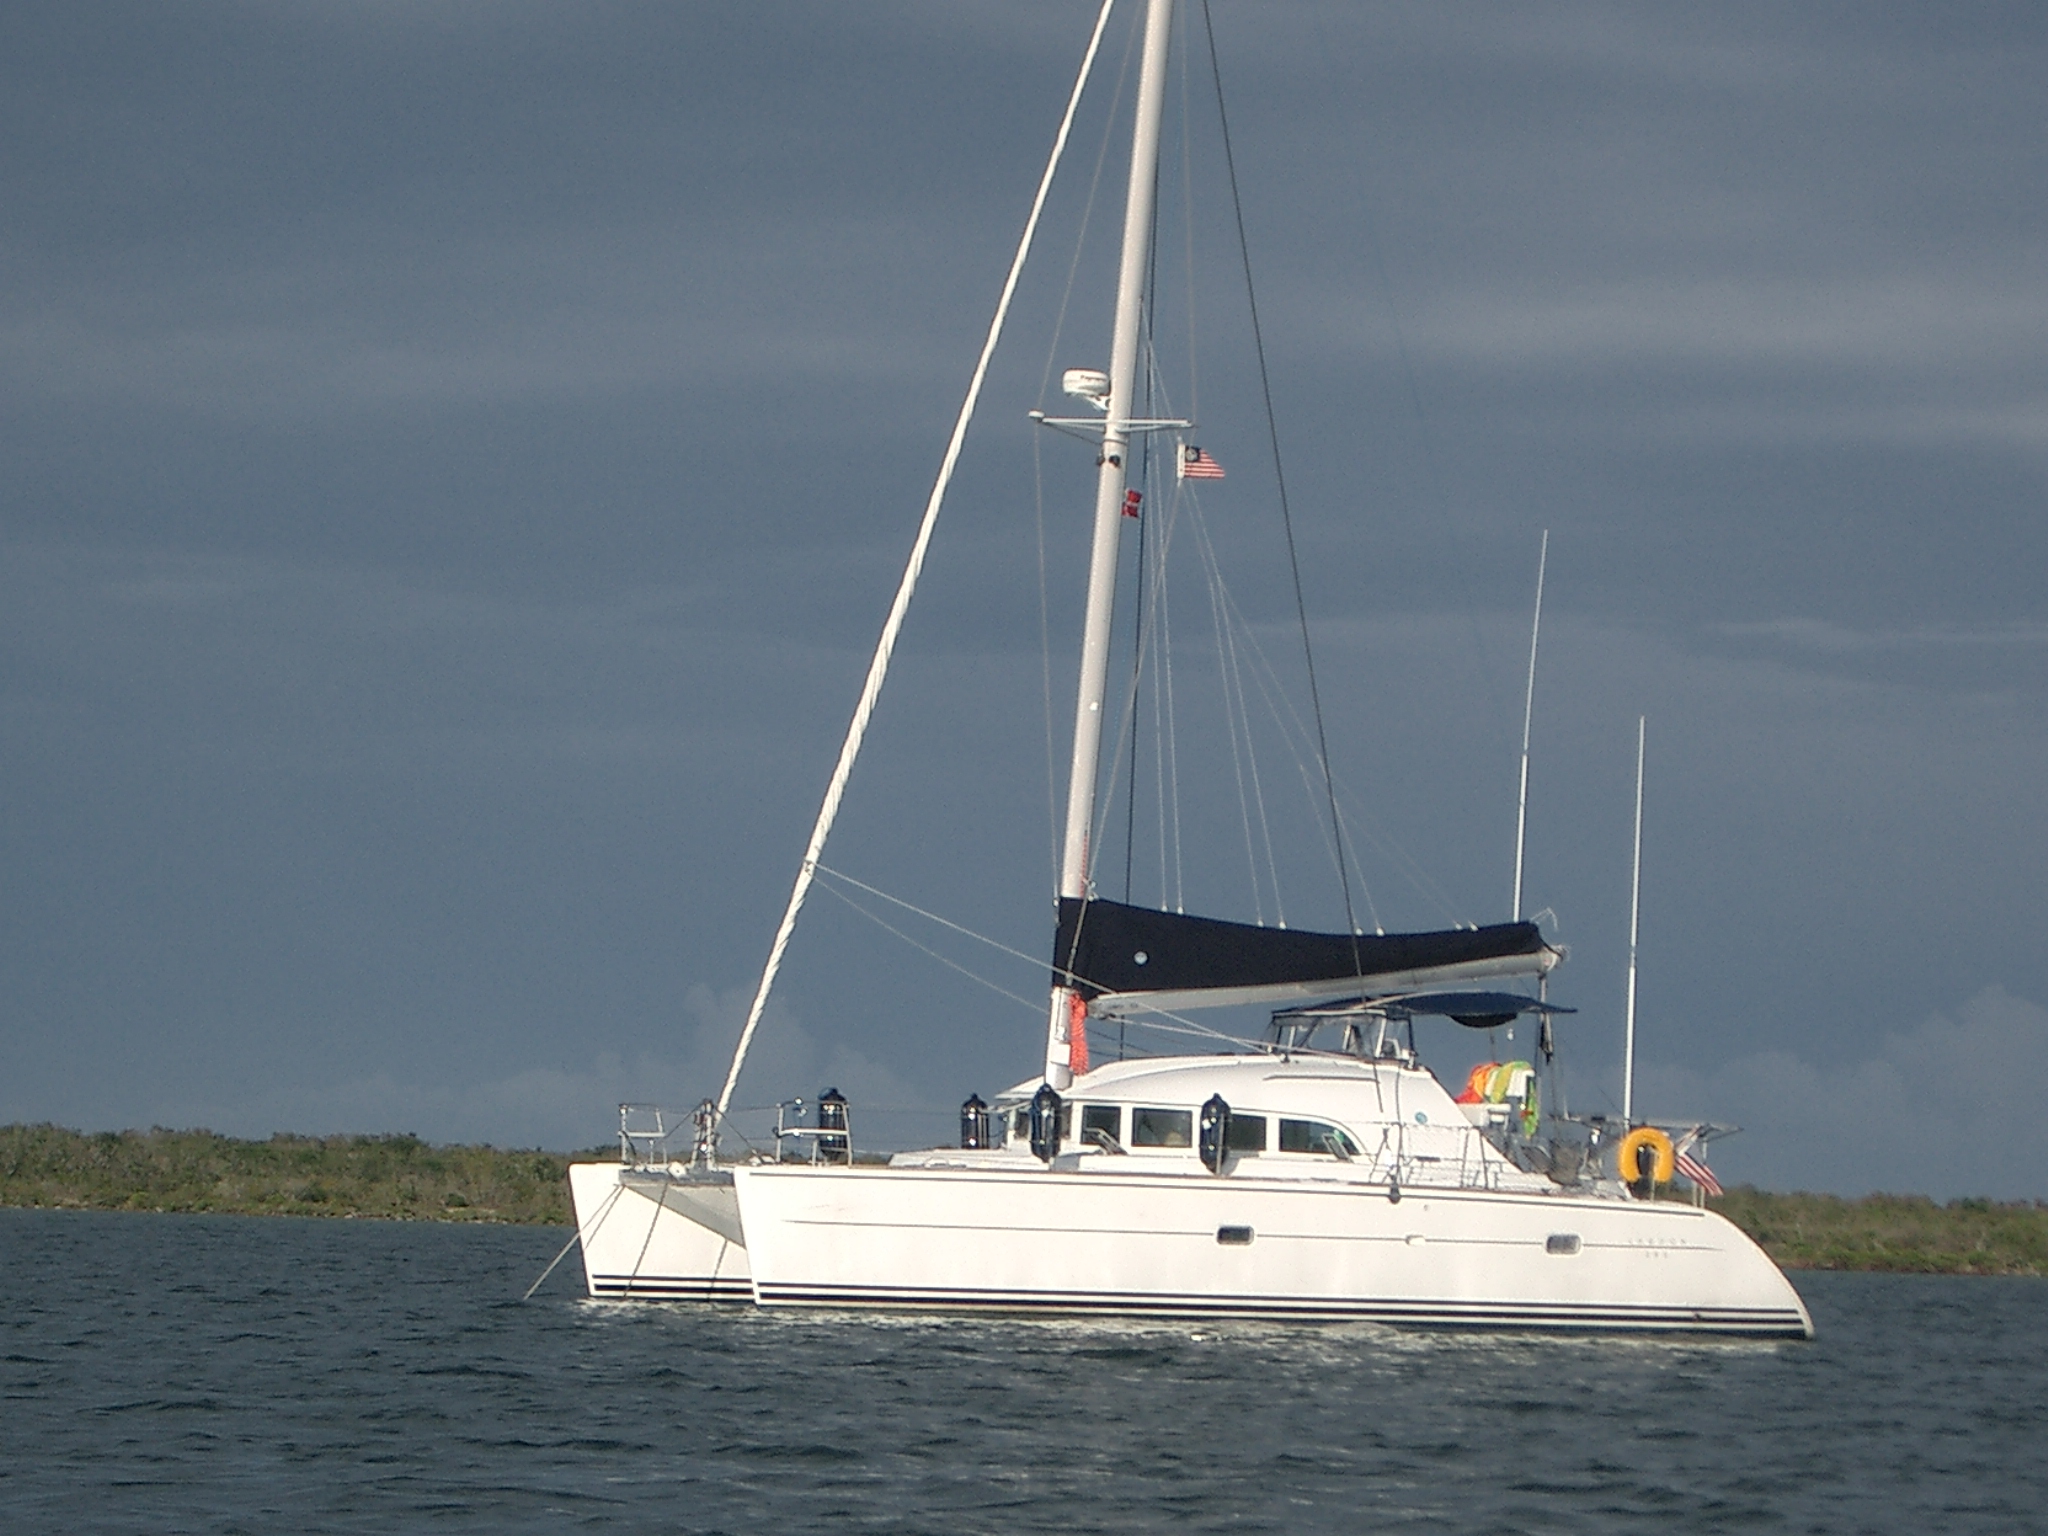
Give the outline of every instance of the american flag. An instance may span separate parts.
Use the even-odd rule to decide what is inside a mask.
[[[1224,479],[1227,473],[1217,460],[1199,447],[1189,446],[1183,449],[1180,471],[1182,479]]]
[[[1724,1190],[1709,1168],[1687,1151],[1679,1151],[1674,1154],[1677,1170],[1708,1196],[1720,1197]]]

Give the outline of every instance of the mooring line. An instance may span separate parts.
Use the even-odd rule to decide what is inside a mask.
[[[579,1226],[575,1233],[521,1298],[522,1302],[529,1300],[571,1250],[581,1241],[583,1234]],[[615,1187],[611,1195],[600,1209],[592,1225],[591,1231],[593,1238],[623,1191],[623,1185]]]

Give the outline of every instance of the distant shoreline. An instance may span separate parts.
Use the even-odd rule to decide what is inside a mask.
[[[410,1135],[305,1137],[279,1134],[266,1140],[238,1140],[203,1130],[85,1133],[48,1125],[0,1125],[0,1207],[401,1219],[570,1226],[565,1170],[571,1161],[615,1157],[610,1148],[571,1154],[477,1146],[435,1146]],[[1744,1186],[1711,1203],[1787,1269],[1990,1275],[2048,1276],[2048,1202],[1962,1199],[1940,1204],[1924,1196],[1874,1195],[1854,1199],[1820,1194],[1767,1192]]]
[[[570,1161],[595,1155],[430,1144],[413,1135],[308,1137],[280,1134],[265,1140],[238,1140],[204,1130],[82,1133],[53,1125],[0,1125],[0,1207],[15,1207],[434,1220],[570,1226],[565,1170]]]

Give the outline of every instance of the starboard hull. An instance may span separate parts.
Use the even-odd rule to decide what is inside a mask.
[[[687,1181],[674,1179],[662,1170],[623,1170],[618,1163],[571,1164],[569,1178],[589,1294],[593,1299],[745,1302],[753,1299],[747,1252],[738,1240],[740,1229],[731,1181]]]
[[[1702,1332],[1808,1337],[1813,1325],[1797,1293],[1759,1248],[1724,1218],[1686,1204],[1455,1189],[1410,1190],[1395,1200],[1387,1187],[1342,1182],[999,1170],[762,1168],[735,1171],[756,1301],[766,1306],[865,1307],[1148,1316],[1355,1319],[1440,1326]]]

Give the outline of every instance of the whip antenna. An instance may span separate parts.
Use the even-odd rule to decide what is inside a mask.
[[[1523,886],[1527,800],[1534,685],[1536,677],[1537,655],[1547,553],[1548,529],[1543,531],[1539,554],[1539,565],[1525,698],[1525,714],[1521,745],[1512,909],[1512,921],[1521,921]]]

